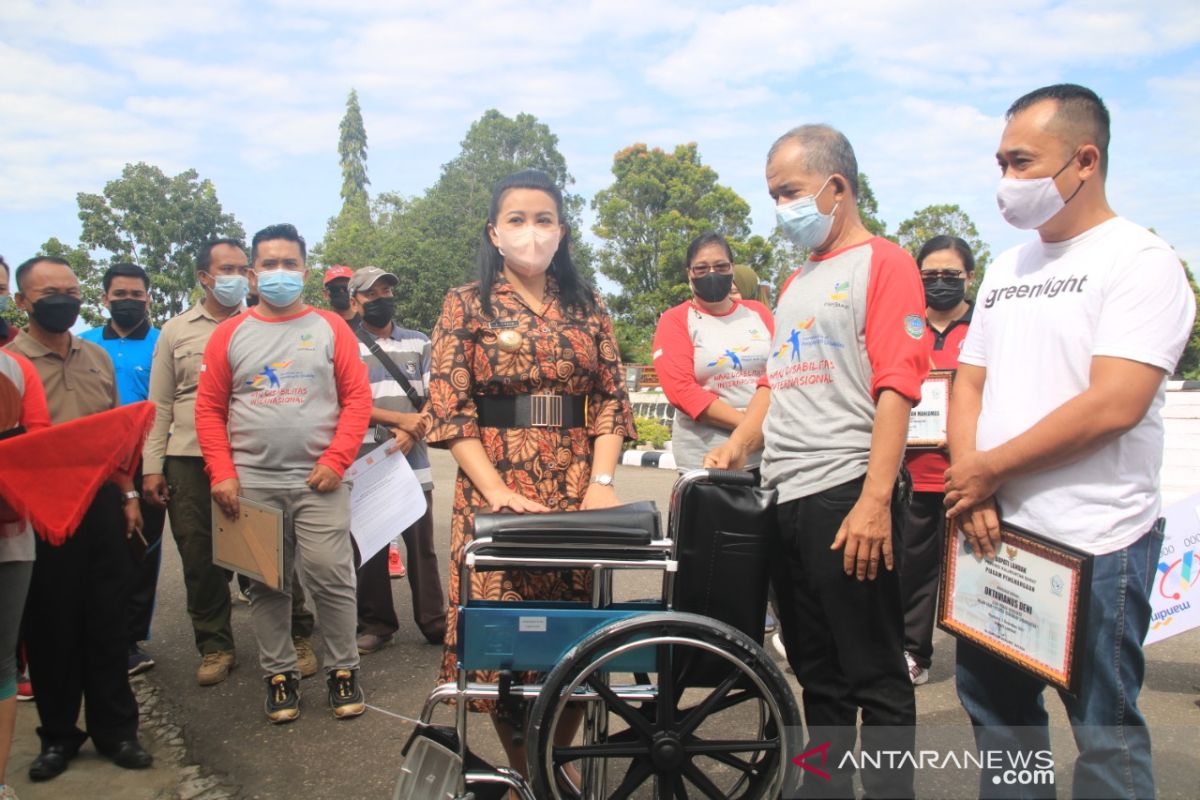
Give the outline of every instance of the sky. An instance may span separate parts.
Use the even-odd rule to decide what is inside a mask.
[[[173,175],[190,167],[214,182],[220,201],[250,233],[272,222],[291,221],[315,244],[340,206],[337,128],[351,87],[359,93],[369,144],[370,191],[420,195],[455,154],[468,127],[488,109],[533,114],[557,135],[578,193],[588,198],[612,182],[612,155],[636,141],[664,149],[697,141],[702,160],[752,205],[752,230],[767,236],[775,225],[763,175],[765,152],[776,137],[796,124],[825,121],[846,133],[869,177],[890,232],[919,208],[936,203],[958,203],[975,221],[993,255],[1030,237],[1005,225],[995,206],[996,150],[1008,104],[1029,90],[1059,81],[1085,84],[1103,96],[1114,119],[1108,193],[1116,212],[1156,230],[1196,269],[1200,264],[1200,202],[1200,12],[1194,0],[1057,2],[1042,0],[878,0],[750,3],[647,0],[542,3],[459,0],[449,4],[395,0],[211,0],[177,3],[161,0],[2,0],[0,14],[0,252],[14,266],[53,236],[72,244],[78,240],[77,192],[98,192],[130,162],[147,161]]]

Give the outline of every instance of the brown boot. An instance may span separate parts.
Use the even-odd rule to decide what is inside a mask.
[[[297,660],[297,667],[302,678],[308,678],[315,674],[318,670],[318,663],[316,655],[309,637],[298,637],[294,637],[294,642]]]
[[[201,663],[196,672],[196,678],[199,685],[208,686],[218,684],[226,679],[236,664],[235,652],[231,651],[218,651],[203,655]]]

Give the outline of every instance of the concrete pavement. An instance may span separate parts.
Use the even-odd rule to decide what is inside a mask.
[[[205,800],[227,797],[298,800],[312,798],[389,798],[400,763],[400,750],[413,725],[401,717],[416,717],[434,680],[441,657],[441,649],[426,644],[413,623],[406,581],[392,583],[402,627],[392,646],[362,659],[361,679],[371,708],[362,718],[338,722],[329,712],[321,676],[302,682],[303,712],[300,721],[283,727],[268,724],[262,714],[264,691],[246,605],[233,608],[239,665],[227,682],[207,689],[195,685],[196,655],[186,614],[178,555],[168,535],[166,542],[152,641],[146,646],[159,666],[135,681],[142,707],[145,744],[157,755],[154,768],[140,772],[123,771],[95,754],[89,744],[64,775],[46,784],[30,785],[25,772],[37,752],[36,713],[31,703],[20,703],[17,737],[7,776],[23,800],[82,797],[157,800],[170,797]],[[1160,797],[1196,797],[1199,773],[1194,753],[1200,727],[1200,711],[1195,702],[1200,691],[1200,630],[1158,643],[1148,649],[1148,677],[1141,704],[1152,724]],[[930,683],[917,689],[919,729],[951,736],[963,747],[971,743],[969,727],[953,690],[953,641],[939,631]],[[674,474],[670,471],[621,466],[616,477],[621,500],[655,499],[665,515]],[[449,511],[453,485],[453,462],[445,451],[432,451],[435,480],[435,523],[443,570],[449,547]],[[918,795],[930,797],[962,797],[973,793],[969,776],[918,772]],[[473,749],[495,763],[500,761],[499,746],[485,718],[477,718],[469,738]],[[1055,733],[1059,796],[1069,796],[1070,737]],[[1046,699],[1055,726],[1065,725],[1060,702],[1049,692]],[[647,583],[628,586],[629,592],[646,596]]]

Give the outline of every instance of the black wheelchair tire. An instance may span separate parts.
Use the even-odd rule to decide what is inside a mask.
[[[553,744],[553,729],[565,706],[574,702],[568,693],[582,682],[597,691],[588,674],[600,674],[601,658],[618,647],[638,648],[640,642],[660,648],[658,658],[674,658],[672,646],[652,643],[659,640],[671,640],[674,645],[701,649],[706,660],[724,660],[734,683],[724,690],[727,699],[735,688],[754,690],[747,697],[770,715],[760,721],[759,739],[763,744],[761,756],[749,762],[752,767],[723,797],[733,800],[751,800],[776,796],[793,781],[788,733],[801,727],[801,715],[788,682],[770,656],[746,634],[712,618],[680,612],[655,612],[615,622],[594,632],[569,650],[547,677],[531,711],[527,740],[527,767],[535,797],[576,800],[578,794],[563,787],[556,777],[557,762],[588,757],[573,754],[587,749],[586,745],[562,749]],[[673,702],[670,710],[660,710],[664,692],[682,697],[683,687],[675,686],[675,679],[657,672],[656,700],[638,710],[650,727],[628,723],[629,706],[617,713],[631,726],[623,732],[641,739],[646,752],[634,758],[622,783],[636,778],[633,767],[681,788],[689,781],[694,787],[690,796],[713,796],[713,786],[696,786],[694,776],[698,769],[692,760],[702,755],[717,758],[707,750],[689,755],[688,747],[704,748],[716,745],[694,736],[695,725],[704,723],[692,721],[691,733],[682,729],[688,712],[697,710],[716,695],[716,688],[704,702],[685,709]],[[669,758],[661,759],[663,737],[673,737],[667,743]],[[611,709],[618,692],[605,702],[605,709]],[[654,746],[644,732],[654,730]],[[724,701],[718,697],[713,707]]]

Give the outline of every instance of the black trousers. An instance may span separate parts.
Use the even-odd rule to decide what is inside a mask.
[[[900,577],[903,602],[905,650],[911,654],[917,664],[926,669],[930,667],[933,651],[932,641],[935,623],[941,566],[945,539],[945,519],[944,496],[941,492],[914,492],[908,511],[902,536],[903,550]]]
[[[104,484],[74,534],[62,545],[54,548],[38,538],[35,564],[25,615],[25,639],[32,684],[41,725],[38,731],[43,747],[58,743],[74,750],[90,736],[101,746],[136,738],[139,711],[127,675],[126,593],[130,584],[131,565],[120,492],[113,483]],[[85,704],[86,734],[77,727],[81,704]]]
[[[860,581],[843,571],[843,551],[829,549],[841,524],[860,496],[864,479],[859,478],[815,494],[778,505],[779,533],[771,552],[772,580],[778,604],[780,626],[789,661],[802,688],[802,703],[808,734],[806,749],[831,742],[824,768],[832,777],[827,781],[811,774],[805,775],[802,794],[806,797],[853,797],[853,768],[837,769],[845,753],[854,751],[860,708],[862,720],[862,750],[911,750],[914,744],[915,698],[903,655],[903,631],[898,574],[881,568],[875,580]],[[899,769],[863,769],[862,780],[867,797],[912,797],[913,773],[911,766]],[[893,547],[899,543],[895,531],[901,504],[893,502]]]
[[[413,619],[422,634],[431,644],[442,644],[445,632],[445,599],[434,541],[432,492],[426,491],[427,510],[423,516],[401,534],[406,548],[407,579],[411,587]],[[395,610],[388,571],[388,548],[385,547],[359,567],[357,578],[358,622],[358,634],[369,633],[382,636],[393,635],[400,627]]]
[[[154,506],[141,499],[140,508],[143,519],[143,535],[147,543],[144,556],[139,559],[133,558],[126,616],[128,644],[132,646],[150,638],[150,626],[155,604],[156,590],[160,567],[162,550],[161,546],[167,509]],[[142,470],[140,462],[134,480],[134,485],[140,489],[142,481]]]

